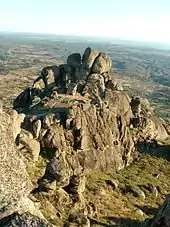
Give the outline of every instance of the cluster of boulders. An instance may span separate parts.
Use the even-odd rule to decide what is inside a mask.
[[[105,89],[105,85],[111,77],[109,73],[112,65],[112,61],[111,57],[104,53],[100,53],[96,50],[87,47],[82,57],[79,53],[75,53],[70,55],[67,60],[67,64],[63,64],[59,66],[54,65],[54,66],[45,67],[41,70],[41,74],[34,82],[33,86],[30,88],[28,88],[19,95],[14,102],[14,108],[23,108],[30,107],[33,103],[33,97],[37,96],[40,98],[47,96],[51,96],[52,93],[65,94],[71,95],[82,94],[87,96],[92,94],[92,92],[95,97],[95,92],[99,92],[101,96],[104,94]],[[116,90],[122,90],[121,85],[115,83],[111,86]]]
[[[85,190],[86,178],[84,172],[91,170],[110,172],[121,169],[131,164],[137,157],[136,144],[141,140],[147,141],[146,139],[164,140],[168,135],[163,122],[155,116],[148,100],[138,97],[132,97],[132,99],[124,92],[122,86],[114,81],[110,73],[112,64],[112,59],[107,54],[101,53],[91,48],[87,48],[82,56],[78,53],[71,54],[67,59],[67,63],[59,66],[51,66],[43,68],[39,77],[34,81],[33,86],[23,91],[14,101],[14,109],[11,113],[13,133],[13,138],[17,146],[19,153],[24,156],[26,164],[33,165],[37,162],[41,151],[45,152],[45,155],[51,157],[46,167],[44,175],[38,180],[35,192],[40,193],[42,192],[54,196],[58,195],[58,204],[60,204],[71,201],[74,205],[73,210],[76,214],[85,209],[86,205],[83,194]],[[72,215],[68,224],[79,218],[75,215]],[[87,217],[83,217],[88,226],[89,226]],[[81,203],[81,207],[76,205]]]

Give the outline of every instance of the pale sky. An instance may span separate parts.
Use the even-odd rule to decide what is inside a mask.
[[[98,36],[103,37],[109,37],[145,41],[149,41],[170,43],[170,0],[87,0],[83,1],[79,0],[0,0],[0,31],[32,32],[41,33],[50,33],[66,35]]]

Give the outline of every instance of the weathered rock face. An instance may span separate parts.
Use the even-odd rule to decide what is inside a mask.
[[[87,80],[86,84],[84,88],[83,93],[84,94],[89,97],[96,99],[97,96],[99,99],[104,96],[105,89],[105,85],[103,76],[99,74],[91,74],[89,78]]]
[[[117,116],[106,108],[101,109],[93,105],[81,105],[77,106],[74,106],[71,111],[72,117],[72,121],[70,126],[73,131],[74,141],[74,149],[78,152],[78,156],[82,166],[86,168],[96,169],[102,169],[104,172],[112,168],[120,169],[124,167],[124,165],[128,164],[132,161],[129,158],[134,151],[133,141],[129,139],[129,132],[125,122],[121,117]],[[126,145],[127,150],[122,150],[122,146],[121,141]],[[115,127],[110,127],[111,124]],[[122,160],[122,155],[124,157]]]
[[[64,154],[66,159],[69,159],[72,153],[75,162],[79,161],[78,165],[82,166],[84,168],[96,169],[101,169],[104,171],[111,169],[109,168],[117,169],[121,169],[126,165],[131,163],[133,155],[134,150],[135,150],[133,141],[130,135],[126,120],[120,114],[116,114],[112,107],[108,108],[107,109],[104,105],[102,109],[98,106],[93,105],[88,101],[84,104],[77,101],[73,101],[72,105],[67,112],[67,130],[61,124],[55,120],[55,115],[47,115],[42,118],[42,127],[40,133],[41,135],[45,130],[44,136],[39,139],[42,147],[46,148],[55,148],[59,154]],[[114,127],[110,127],[111,124]]]
[[[170,225],[170,196],[167,196],[166,200],[165,201],[158,211],[158,212],[152,220],[150,220],[147,226],[150,227],[169,227]]]
[[[26,165],[23,158],[22,153],[17,150],[14,143],[14,139],[18,144],[18,140],[16,137],[20,136],[19,145],[26,145],[26,150],[32,152],[33,156],[30,157],[34,161],[38,159],[40,148],[40,144],[38,147],[38,153],[36,153],[37,146],[38,142],[35,140],[33,140],[33,135],[28,131],[26,131],[20,128],[20,125],[24,118],[25,114],[19,114],[15,111],[11,111],[10,115],[3,112],[2,107],[0,110],[0,151],[0,191],[0,226],[52,226],[45,220],[43,215],[39,209],[39,205],[33,202],[29,197],[30,193],[33,189],[33,186],[30,180],[26,170]]]
[[[20,213],[14,214],[8,217],[1,220],[0,219],[0,224],[1,226],[10,227],[16,227],[21,226],[28,227],[32,226],[39,227],[41,226],[46,227],[52,227],[52,225],[48,223],[48,222],[43,219],[37,217],[33,215],[28,212],[27,213],[19,214]]]
[[[29,180],[23,161],[18,152],[14,147],[13,137],[12,132],[13,124],[13,120],[6,114],[1,110],[0,115],[0,151],[1,149],[0,156],[0,211],[0,216],[5,216],[5,213],[11,213],[15,212],[18,208],[19,201],[24,197],[26,197],[30,192],[32,188],[32,186]]]

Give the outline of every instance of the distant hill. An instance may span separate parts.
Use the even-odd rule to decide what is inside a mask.
[[[135,47],[151,48],[155,49],[170,50],[170,44],[166,43],[151,42],[143,41],[129,40],[120,38],[108,37],[88,36],[70,35],[49,34],[41,33],[20,32],[5,32],[1,31],[0,34],[0,39],[6,39],[25,38],[43,40],[63,41],[74,42],[86,42],[84,43],[91,42],[97,43],[99,42],[113,44],[123,45]]]

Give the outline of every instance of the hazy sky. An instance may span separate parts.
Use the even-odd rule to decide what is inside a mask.
[[[0,0],[0,31],[38,32],[45,33],[68,34],[74,35],[97,36],[112,37],[137,40],[148,41],[165,42],[170,43],[170,0],[87,0],[83,1],[79,0]]]

